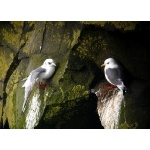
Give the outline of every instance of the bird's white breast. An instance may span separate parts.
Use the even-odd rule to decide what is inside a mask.
[[[39,77],[40,80],[47,79],[51,77],[55,71],[55,67],[47,67],[46,70],[46,72],[41,73]]]
[[[113,85],[114,85],[109,79],[106,73],[106,70],[110,68],[113,69],[118,67],[118,65],[116,64],[108,64],[110,65],[106,65],[104,69],[105,75],[105,79],[106,77],[107,81]]]

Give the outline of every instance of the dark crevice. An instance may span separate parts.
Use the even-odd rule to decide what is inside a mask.
[[[4,124],[3,129],[10,129],[9,126],[8,119],[6,119],[6,123]]]
[[[34,26],[36,25],[32,24],[31,27],[27,21],[25,21],[22,29],[22,35],[25,35],[26,33],[31,31],[34,30]],[[21,36],[21,38],[22,38],[22,37]]]
[[[45,22],[45,25],[42,37],[42,41],[40,49],[40,54],[42,51],[45,39],[46,32],[46,28],[47,22]]]
[[[12,74],[15,70],[19,64],[21,60],[22,59],[18,59],[19,51],[14,58],[13,61],[10,66],[8,70],[7,71],[4,81],[3,92],[3,107],[6,103],[7,95],[6,90],[7,84]]]
[[[19,51],[14,58],[8,70],[7,71],[4,81],[3,86],[3,91],[2,106],[2,118],[3,116],[3,109],[6,104],[7,97],[8,95],[6,91],[6,88],[9,80],[11,76],[16,69],[19,64],[21,61],[21,59],[18,59]],[[3,121],[4,120],[0,121],[3,122]],[[5,126],[4,124],[3,128]]]
[[[20,52],[25,45],[26,44],[26,40],[23,44],[21,41],[23,39],[24,39],[25,34],[30,30],[26,28],[28,27],[28,26],[27,22],[24,22],[24,24],[22,28],[22,32],[20,38],[20,42],[19,40],[20,44],[21,44],[19,49],[18,52]]]
[[[21,42],[21,41],[23,37],[23,36],[25,33],[24,34],[25,30],[26,23],[25,21],[22,28],[22,32],[20,38],[20,44]]]

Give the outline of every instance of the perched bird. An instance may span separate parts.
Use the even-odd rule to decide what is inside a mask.
[[[101,65],[101,67],[105,66],[104,70],[105,76],[105,77],[109,83],[113,85],[118,87],[123,93],[123,96],[127,91],[127,89],[125,85],[125,80],[123,72],[122,66],[121,66],[117,63],[115,59],[111,58],[109,58],[105,60],[103,65]]]
[[[53,73],[54,74],[56,66],[55,61],[54,63],[53,59],[46,59],[43,64],[43,65],[36,69],[32,71],[31,72],[27,78],[24,80],[26,80],[22,87],[25,87],[25,93],[23,106],[22,108],[22,112],[24,112],[26,107],[27,102],[29,97],[34,85],[36,82],[37,81],[41,82],[39,84],[39,86],[43,87],[42,84],[42,82],[44,82],[51,77],[52,77]]]

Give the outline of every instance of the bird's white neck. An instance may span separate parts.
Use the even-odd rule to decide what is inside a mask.
[[[110,65],[106,65],[105,68],[105,69],[112,68],[110,69],[118,68],[118,65],[116,64],[108,64]]]

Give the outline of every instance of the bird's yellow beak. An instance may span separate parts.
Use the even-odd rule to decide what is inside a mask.
[[[56,64],[54,63],[51,64],[54,66],[56,66]]]
[[[106,64],[102,64],[101,67],[104,67],[105,65]]]

